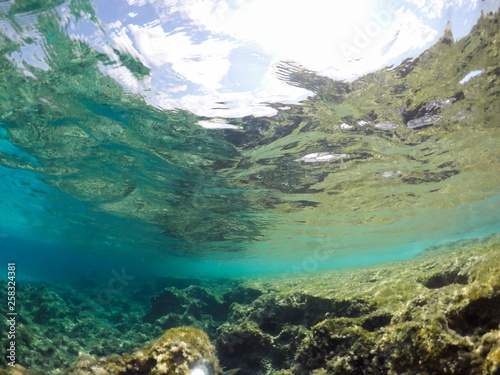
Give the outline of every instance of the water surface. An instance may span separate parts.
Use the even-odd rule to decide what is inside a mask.
[[[261,273],[308,271],[410,257],[428,247],[459,239],[480,237],[498,231],[499,194],[498,115],[499,110],[498,13],[479,16],[481,7],[474,7],[465,25],[448,24],[468,9],[462,8],[433,17],[430,10],[409,3],[389,14],[390,22],[365,49],[350,42],[363,57],[350,56],[353,64],[368,57],[372,46],[388,53],[377,65],[365,65],[344,76],[330,66],[319,66],[265,45],[252,41],[250,36],[217,29],[212,22],[194,17],[193,8],[179,9],[152,1],[145,5],[116,2],[117,14],[110,15],[108,2],[58,1],[43,3],[22,1],[0,3],[0,109],[0,146],[2,259],[19,261],[21,276],[46,278],[114,267],[116,263],[148,274],[192,276],[236,276]],[[427,15],[427,26],[431,37],[396,53],[393,47],[401,43],[396,25],[412,12]],[[441,118],[431,125],[408,129],[407,122],[427,115]],[[315,152],[341,156],[321,161],[304,162],[298,159]],[[359,19],[361,30],[382,10],[379,5]],[[277,86],[255,102],[246,100],[272,84]],[[297,33],[286,39],[300,49],[307,45]],[[187,50],[186,57],[172,56],[163,41],[174,51]],[[494,0],[483,5],[484,12],[499,9]],[[328,43],[317,29],[312,43]],[[229,60],[221,59],[220,46],[227,48]],[[219,72],[216,67],[229,61],[231,67]]]

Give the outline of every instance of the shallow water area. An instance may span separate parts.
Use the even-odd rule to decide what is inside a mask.
[[[60,0],[45,2],[0,0],[0,265],[15,263],[18,364],[41,373],[91,373],[90,365],[108,373],[160,373],[203,366],[218,374],[239,367],[241,375],[356,374],[414,374],[421,373],[490,374],[500,366],[498,247],[500,215],[500,132],[497,119],[500,112],[499,1],[429,5],[405,0],[391,8],[385,2],[364,0],[344,6],[342,18],[325,2],[275,7],[258,0],[243,2],[217,1],[211,2]],[[187,344],[183,366],[147,357],[158,343],[166,351],[164,358],[174,358],[181,342]],[[187,330],[168,331],[183,325],[205,331]],[[348,347],[360,349],[358,358],[348,353]],[[361,31],[370,43],[359,45]]]

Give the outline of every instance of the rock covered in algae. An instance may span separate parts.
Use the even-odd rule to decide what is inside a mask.
[[[8,366],[8,367],[4,369],[0,369],[0,375],[42,375],[38,372],[29,370],[18,364],[13,365],[15,366]]]
[[[206,375],[217,375],[222,373],[214,348],[205,332],[199,329],[191,327],[178,327],[166,331],[163,336],[149,344],[146,348],[137,350],[132,354],[117,355],[101,358],[97,358],[91,355],[81,354],[73,365],[62,374],[66,375],[111,375],[118,374],[122,375],[143,374],[182,375],[191,375],[195,369]]]
[[[280,278],[268,278],[243,284],[239,288],[259,289],[263,292],[250,303],[234,304],[227,323],[219,326],[217,343],[221,361],[229,367],[241,367],[242,374],[265,375],[269,374],[290,375],[362,375],[366,374],[405,375],[429,374],[482,375],[500,374],[500,244],[500,234],[494,234],[482,239],[459,241],[426,250],[414,258],[362,267],[357,267]]]

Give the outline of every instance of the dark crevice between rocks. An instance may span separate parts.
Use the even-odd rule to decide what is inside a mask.
[[[252,324],[247,322],[239,326],[233,326],[229,324],[225,324],[218,328],[217,349],[219,358],[224,365],[230,367],[242,367],[243,362],[246,368],[257,367],[262,363],[262,359],[268,357],[273,351],[272,337],[259,330]]]
[[[253,288],[239,286],[235,289],[227,292],[223,294],[223,300],[230,304],[235,302],[241,304],[250,304],[256,299],[263,294],[263,291]]]
[[[392,315],[387,313],[383,313],[385,314],[380,314],[371,316],[364,320],[362,324],[362,328],[370,332],[373,332],[378,330],[390,324],[392,319]]]
[[[448,326],[461,335],[466,336],[476,335],[481,336],[490,330],[497,329],[500,323],[500,295],[489,298],[480,298],[473,301],[464,307],[453,311],[448,314]]]
[[[337,319],[350,321],[374,312],[377,307],[375,303],[362,299],[338,300],[313,296],[300,293],[293,293],[285,295],[265,294],[251,303],[250,306],[234,306],[232,314],[229,315],[228,322],[220,326],[217,331],[217,345],[221,362],[229,368],[234,367],[240,367],[242,374],[248,374],[263,373],[264,369],[261,359],[268,358],[276,368],[283,368],[284,365],[293,365],[295,356],[311,328],[323,321],[333,321]],[[391,317],[381,314],[367,323],[370,329],[376,330],[390,322]],[[344,343],[344,339],[338,336],[339,344]],[[238,357],[234,358],[234,353],[238,353]],[[252,373],[251,369],[258,369]],[[245,364],[241,364],[242,358]]]
[[[355,318],[374,311],[376,307],[373,303],[360,299],[348,300],[336,300],[317,297],[295,294],[290,296],[290,301],[285,304],[277,304],[272,300],[267,302],[254,318],[259,324],[261,330],[274,336],[279,334],[285,325],[303,325],[310,327],[327,318],[337,318],[342,317]]]
[[[467,285],[469,282],[469,276],[465,274],[460,274],[460,269],[455,269],[457,270],[452,270],[447,272],[437,273],[428,278],[424,280],[419,280],[420,283],[427,288],[432,289],[438,289],[453,284],[458,284]]]
[[[230,310],[230,306],[233,302],[246,303],[250,303],[259,296],[262,292],[257,290],[239,287],[229,292],[219,295],[204,287],[195,285],[181,289],[174,287],[168,287],[155,296],[151,298],[151,305],[148,311],[144,317],[145,321],[159,326],[164,330],[185,325],[192,325],[205,330],[212,339],[215,338],[216,330],[221,323],[227,319]]]
[[[469,283],[469,276],[466,274],[461,274],[459,269],[455,269],[447,272],[439,273],[435,274],[424,280],[419,280],[419,282],[427,288],[432,289],[436,289],[444,287],[453,284],[460,284],[465,285]]]

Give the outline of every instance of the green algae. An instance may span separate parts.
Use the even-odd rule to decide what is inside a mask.
[[[73,364],[61,374],[71,375],[85,375],[94,374],[98,375],[153,374],[176,375],[190,375],[193,368],[198,367],[202,368],[209,374],[218,375],[222,374],[214,348],[206,334],[200,329],[189,327],[177,327],[167,331],[159,338],[153,341],[143,349],[136,350],[133,354],[112,355],[108,357],[98,358],[92,355],[81,353]],[[17,364],[4,370],[0,369],[0,373],[8,375],[33,375],[41,373],[28,370]],[[61,373],[60,369],[57,373]]]
[[[268,347],[252,351],[258,358],[281,358],[281,365],[274,366],[274,371],[282,370],[285,374],[363,374],[369,372],[383,374],[419,374],[423,373],[480,374],[491,373],[500,366],[498,355],[500,343],[498,309],[500,305],[500,236],[492,235],[481,240],[465,240],[427,250],[413,259],[325,272],[316,272],[290,278],[268,278],[261,281],[244,283],[241,288],[259,289],[264,293],[248,305],[235,305],[228,322],[220,327],[219,350],[223,361],[231,361],[226,352],[232,344],[225,335],[231,333],[234,345],[245,346],[247,336],[264,335],[273,343],[293,325],[300,333],[287,339],[295,349],[291,352],[276,345],[272,351]],[[242,327],[253,325],[253,335],[248,335]],[[266,374],[271,373],[262,368],[258,371],[252,373]]]
[[[76,284],[56,284],[37,282],[18,282],[17,295],[19,301],[29,301],[18,305],[19,320],[17,327],[17,363],[33,371],[44,374],[58,374],[77,360],[79,353],[83,353],[94,362],[99,358],[113,355],[121,356],[136,351],[138,347],[146,348],[152,339],[161,335],[171,328],[186,326],[204,331],[212,341],[216,339],[216,328],[226,319],[233,296],[236,300],[237,282],[229,280],[208,283],[199,279],[147,278],[139,280],[140,276],[126,288],[110,295],[105,293],[104,287],[110,282],[106,274],[97,274],[90,272],[87,278],[78,280]],[[169,290],[178,296],[178,300],[167,299]],[[4,359],[0,359],[0,368],[9,368]],[[1,321],[2,333],[8,322]],[[2,343],[6,338],[0,334]],[[5,312],[1,306],[0,311]]]
[[[103,284],[92,278],[87,289],[34,283],[18,287],[19,299],[34,302],[20,305],[18,352],[21,365],[34,371],[50,374],[76,370],[89,373],[91,366],[111,372],[129,365],[137,371],[138,366],[152,373],[155,363],[146,358],[160,356],[164,348],[179,347],[178,342],[187,342],[199,356],[193,355],[194,360],[211,357],[216,352],[209,342],[212,338],[220,363],[226,368],[241,368],[242,375],[299,374],[363,374],[369,372],[381,374],[490,374],[500,366],[500,257],[500,236],[496,234],[480,239],[459,241],[428,249],[412,259],[326,271],[307,272],[242,281],[178,279],[138,281],[136,286],[114,297],[113,304],[86,304],[87,299],[101,290]],[[165,335],[149,344],[149,340],[172,327]],[[192,327],[181,329],[186,323]],[[206,328],[207,335],[198,328]]]
[[[257,237],[259,230],[253,219],[246,213],[248,205],[243,197],[243,191],[231,191],[231,201],[235,204],[220,206],[225,194],[205,194],[204,190],[213,187],[229,190],[223,180],[214,176],[214,166],[237,154],[233,146],[220,141],[220,137],[194,125],[199,118],[185,111],[163,111],[148,105],[142,97],[128,92],[114,80],[100,71],[99,66],[110,66],[114,64],[108,56],[69,36],[61,26],[65,22],[53,7],[57,4],[47,3],[45,11],[32,8],[33,22],[37,29],[39,40],[17,45],[1,35],[0,86],[2,105],[0,120],[8,135],[8,140],[29,153],[36,162],[1,154],[0,163],[4,166],[31,172],[45,183],[90,205],[93,210],[119,217],[124,217],[151,224],[151,231],[178,241],[178,250],[191,251],[194,243],[227,239],[236,242]],[[6,57],[18,53],[24,45],[42,46],[49,69],[28,65],[23,72]],[[130,55],[122,52],[117,55],[121,65],[139,78],[148,75],[148,69]],[[86,17],[97,22],[90,1],[71,1],[69,5],[74,18]],[[71,226],[71,215],[63,212],[50,212],[66,219]],[[19,2],[20,11],[29,10],[29,2]],[[8,18],[7,22],[20,29],[15,20]],[[106,233],[112,233],[114,228],[110,225]],[[43,237],[44,230],[40,227],[39,236]]]
[[[81,355],[73,365],[62,374],[74,375],[95,374],[138,374],[143,373],[173,375],[191,375],[191,370],[196,364],[203,365],[212,374],[221,374],[215,351],[206,334],[201,330],[189,327],[180,327],[169,330],[142,350],[138,350],[132,354],[99,359],[86,355]]]
[[[307,236],[311,228],[315,228],[315,237],[334,246],[338,237],[348,244],[351,240],[344,233],[357,229],[369,236],[373,228],[386,232],[396,231],[392,226],[404,221],[417,220],[496,196],[499,175],[492,172],[498,162],[498,128],[494,119],[499,110],[498,89],[498,13],[483,16],[468,36],[456,42],[448,30],[432,48],[413,59],[409,59],[396,67],[389,67],[350,82],[338,82],[318,75],[304,68],[289,65],[282,66],[282,77],[291,84],[311,89],[316,95],[270,119],[250,119],[244,126],[249,138],[237,144],[244,156],[236,168],[229,171],[238,186],[249,188],[266,188],[275,212],[279,213],[281,220],[262,234],[270,241],[287,237],[291,227],[298,227],[287,248],[296,248],[301,235]],[[456,97],[460,100],[435,111],[444,118],[432,126],[416,130],[406,128],[407,121],[425,114],[428,103],[435,99]],[[348,154],[341,162],[310,165],[296,165],[292,161],[306,154],[319,151]],[[485,68],[484,74],[463,85],[457,82],[471,70]],[[389,131],[373,129],[373,123],[386,122],[399,124],[399,128]],[[409,232],[429,231],[422,222],[414,222]],[[382,178],[383,172],[396,170],[401,173],[393,178]],[[342,130],[339,126],[343,121],[353,126],[353,130]],[[443,227],[456,225],[451,213]],[[358,126],[357,121],[370,121],[372,125]],[[298,199],[310,203],[301,207],[296,204]],[[403,244],[409,237],[408,232],[404,239],[392,241]],[[252,132],[259,133],[257,140],[251,136]],[[362,246],[354,241],[351,247]]]

